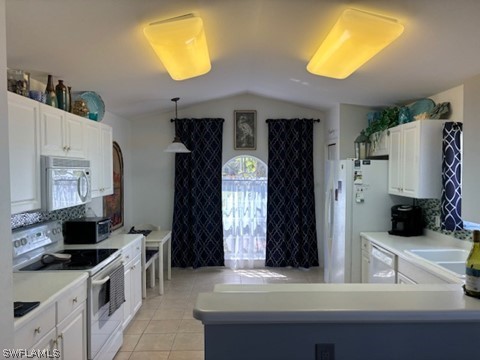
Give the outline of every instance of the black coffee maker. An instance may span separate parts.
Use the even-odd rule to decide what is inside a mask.
[[[389,234],[408,237],[411,236],[418,236],[423,234],[424,221],[422,215],[422,210],[419,206],[409,205],[396,205],[391,208],[391,212],[392,230],[389,231]]]

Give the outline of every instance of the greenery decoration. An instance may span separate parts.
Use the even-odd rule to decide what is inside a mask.
[[[388,107],[382,110],[381,115],[379,119],[371,122],[368,127],[362,130],[361,134],[369,138],[373,134],[387,129],[398,125],[398,119],[400,107],[392,106],[393,107]]]

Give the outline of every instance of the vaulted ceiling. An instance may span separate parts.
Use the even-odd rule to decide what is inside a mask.
[[[359,0],[355,1],[327,0],[41,0],[6,0],[7,40],[7,63],[9,68],[29,70],[35,78],[45,81],[47,73],[62,79],[76,91],[95,90],[104,100],[107,111],[129,118],[172,109],[171,97],[181,96],[180,107],[240,93],[251,93],[325,110],[337,102],[374,106],[382,106],[428,96],[461,84],[465,79],[480,73],[480,0]],[[306,69],[307,63],[341,12],[348,7],[377,12],[397,19],[406,27],[402,36],[346,80],[338,80],[312,75]],[[178,82],[171,79],[143,35],[143,27],[151,22],[182,15],[192,13],[203,18],[213,69],[204,76]]]

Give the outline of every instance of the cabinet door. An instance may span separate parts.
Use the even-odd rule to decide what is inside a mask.
[[[131,293],[132,301],[132,315],[133,317],[140,308],[142,304],[142,273],[141,258],[139,255],[134,263],[133,268],[131,274],[131,278],[132,282],[131,287],[132,295]]]
[[[92,121],[85,125],[86,147],[86,157],[90,160],[91,172],[92,197],[96,197],[101,196],[100,189],[103,182],[102,178],[103,176],[103,171],[102,162],[103,158],[101,154],[102,149],[101,146],[101,137],[100,124]]]
[[[41,205],[40,170],[40,131],[39,104],[34,101],[12,93],[8,93],[9,141],[10,172],[11,196],[11,213],[14,214],[39,209]]]
[[[132,294],[131,281],[131,272],[132,274],[131,268],[132,262],[128,263],[130,264],[125,265],[125,270],[124,274],[125,282],[125,290],[124,288],[125,296],[125,301],[123,305],[124,316],[123,327],[125,329],[133,318],[132,309],[131,292]]]
[[[397,273],[397,283],[400,284],[417,284],[416,282],[404,275],[400,273]]]
[[[392,194],[401,195],[401,191],[402,185],[401,186],[402,163],[402,128],[398,126],[393,128],[389,129],[390,133],[389,156],[389,193]]]
[[[88,120],[85,119],[79,116],[67,113],[65,120],[65,142],[67,145],[67,154],[69,157],[86,158],[85,150],[84,135],[85,130],[85,125]]]
[[[60,351],[63,360],[85,360],[87,357],[86,324],[86,304],[84,301],[75,311],[61,322],[57,327],[57,345]]]
[[[41,358],[32,355],[37,354],[41,352],[53,358],[59,358],[59,354],[61,356],[56,339],[56,329],[54,328],[48,332],[44,337],[29,349],[29,356],[23,357],[21,358]]]
[[[40,104],[40,117],[41,139],[41,155],[62,156],[66,156],[67,152],[67,146],[64,135],[65,133],[65,112],[50,106],[44,104]]]
[[[362,259],[361,278],[362,278],[361,282],[364,283],[368,283],[369,281],[369,274],[370,258],[368,252],[364,251],[362,251]]]
[[[403,161],[402,178],[402,192],[404,196],[415,197],[418,189],[419,169],[419,127],[416,121],[403,126],[403,132],[402,136],[403,142],[403,150],[402,152],[403,156],[402,163]]]
[[[102,142],[101,140],[102,152],[101,151],[102,158],[102,165],[103,173],[102,177],[103,179],[101,189],[102,196],[109,195],[113,194],[113,142],[112,129],[110,126],[102,125],[101,128],[101,134]]]

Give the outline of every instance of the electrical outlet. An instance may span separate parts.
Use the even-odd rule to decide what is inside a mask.
[[[320,344],[316,344],[316,353],[315,360],[335,360],[334,344],[330,343],[322,343]]]

